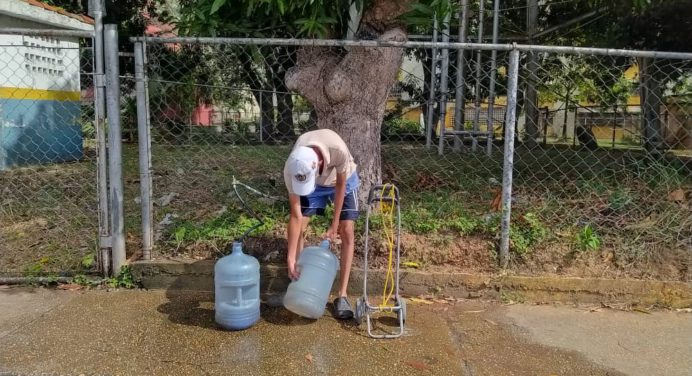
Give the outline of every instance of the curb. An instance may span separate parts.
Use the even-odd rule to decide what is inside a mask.
[[[618,279],[597,279],[551,276],[482,275],[465,273],[434,273],[403,269],[400,276],[400,290],[403,295],[439,294],[459,298],[478,298],[512,300],[518,302],[546,303],[550,302],[622,304],[683,308],[692,307],[692,284],[683,282]],[[214,292],[213,271],[215,260],[192,261],[188,260],[155,260],[151,261],[139,261],[131,264],[133,275],[147,289],[185,290]],[[265,264],[260,267],[260,283],[262,294],[284,293],[289,282],[284,264]],[[377,296],[384,287],[385,271],[368,271],[368,292]],[[358,296],[362,294],[364,271],[353,267],[349,285],[349,295]]]

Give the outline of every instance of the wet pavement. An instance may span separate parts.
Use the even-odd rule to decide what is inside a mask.
[[[208,294],[158,291],[63,291],[40,289],[31,290],[14,288],[0,290],[0,375],[28,374],[103,375],[347,375],[355,374],[440,375],[610,375],[629,374],[633,364],[660,360],[673,365],[666,369],[666,375],[687,375],[690,368],[689,347],[690,314],[665,313],[649,315],[630,313],[625,315],[640,315],[622,325],[610,325],[621,346],[642,352],[640,360],[636,355],[622,364],[620,355],[602,356],[613,344],[598,338],[602,323],[617,317],[611,312],[597,312],[565,307],[506,306],[495,302],[468,301],[423,303],[409,303],[406,336],[395,340],[377,340],[368,338],[364,330],[349,322],[338,322],[328,314],[316,321],[302,319],[279,307],[264,306],[261,320],[256,326],[241,332],[221,331],[214,325],[213,303]],[[632,329],[648,327],[647,335],[656,332],[657,324],[664,330],[647,347]],[[391,318],[383,318],[377,322],[382,327],[395,324]],[[588,345],[589,337],[594,344],[592,352]],[[666,335],[675,337],[675,341],[666,340]],[[571,325],[571,331],[559,329]],[[667,354],[665,359],[656,353]]]

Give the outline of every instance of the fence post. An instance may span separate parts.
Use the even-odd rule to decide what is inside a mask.
[[[536,86],[538,85],[538,60],[537,52],[533,51],[529,51],[527,55],[526,64],[528,72],[528,78],[525,83],[524,103],[525,113],[525,131],[524,141],[527,146],[531,148],[536,146],[538,135],[537,121],[538,117],[538,94]],[[533,44],[535,37],[538,13],[538,4],[537,0],[529,0],[527,11],[527,31],[529,44]],[[567,116],[567,110],[564,115]]]
[[[103,22],[104,10],[102,0],[95,0],[90,2],[90,13],[95,20],[94,49],[94,82],[95,90],[94,94],[95,104],[95,126],[97,142],[97,178],[99,229],[99,252],[98,256],[99,266],[103,275],[108,275],[110,271],[110,226],[108,194],[107,155],[105,112],[105,88],[104,65]]]
[[[136,90],[137,117],[138,133],[138,154],[139,162],[141,210],[142,226],[142,258],[150,261],[153,242],[152,219],[153,208],[151,199],[152,195],[151,166],[151,147],[149,123],[149,112],[147,107],[145,70],[144,61],[144,48],[142,42],[136,42],[134,46]]]
[[[109,24],[104,26],[104,38],[106,73],[106,86],[107,94],[106,98],[108,127],[109,161],[108,159],[111,211],[112,274],[117,276],[126,259],[124,231],[123,202],[122,157],[122,135],[120,121],[120,89],[118,43],[118,34],[117,25]]]
[[[454,128],[455,132],[459,132],[464,130],[465,116],[465,97],[466,93],[465,89],[466,83],[465,70],[466,66],[465,55],[465,49],[457,49],[457,56],[456,84],[455,97],[455,115]],[[466,37],[468,25],[468,0],[461,0],[461,9],[459,15],[459,43],[466,43]],[[460,152],[463,145],[463,135],[456,133],[454,139],[453,152]]]
[[[439,106],[439,132],[438,155],[442,156],[444,151],[446,124],[446,112],[448,93],[448,82],[449,60],[449,48],[443,48],[441,55],[442,64],[441,69],[440,97]],[[448,14],[444,20],[444,29],[442,37],[442,43],[449,43],[450,26],[450,15]]]
[[[482,75],[482,55],[483,51],[479,49],[477,52],[475,86],[474,117],[472,143],[472,151],[475,152],[478,146],[478,136],[480,132],[480,127],[479,123],[480,119],[481,95],[481,91],[482,87],[481,83]],[[484,25],[484,16],[485,18],[484,10],[485,0],[479,0],[478,25],[478,35],[477,43],[483,43],[483,39],[484,33],[483,29]]]
[[[434,127],[433,123],[434,117],[435,86],[436,80],[437,50],[437,48],[432,48],[431,53],[432,55],[430,71],[429,96],[427,106],[426,136],[426,149],[430,148],[432,144],[432,138]],[[437,31],[438,25],[436,14],[433,21],[433,42],[438,43]]]
[[[501,237],[500,248],[500,259],[502,268],[506,268],[509,260],[509,243],[511,208],[514,149],[516,118],[517,94],[519,51],[515,49],[510,52],[509,67],[509,79],[507,91],[507,106],[505,122],[506,123],[504,139],[504,161],[503,166],[502,199]]]
[[[489,89],[488,108],[486,113],[487,133],[486,154],[491,157],[492,151],[492,144],[494,136],[494,116],[495,94],[497,63],[497,50],[493,49],[491,52],[490,80]],[[494,0],[493,20],[492,43],[497,45],[499,30],[499,17],[500,13],[499,6],[500,0]]]

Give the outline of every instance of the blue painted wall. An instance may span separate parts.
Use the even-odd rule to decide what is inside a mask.
[[[65,162],[79,160],[84,156],[82,131],[79,119],[81,112],[79,101],[20,99],[12,99],[0,98],[0,170],[21,166]]]

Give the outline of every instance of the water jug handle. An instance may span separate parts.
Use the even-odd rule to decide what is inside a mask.
[[[325,239],[320,243],[320,247],[325,249],[329,249],[330,247],[330,241],[329,239]]]

